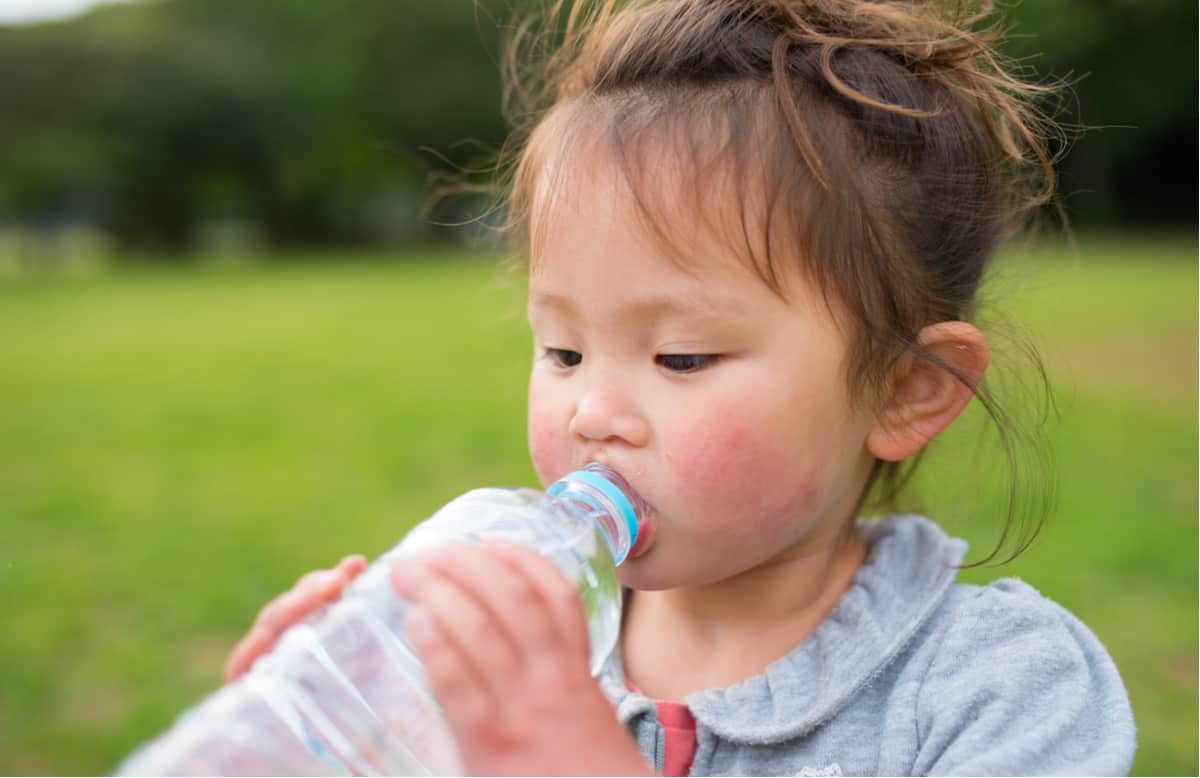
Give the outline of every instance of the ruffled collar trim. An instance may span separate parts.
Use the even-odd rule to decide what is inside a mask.
[[[858,529],[868,546],[868,557],[827,618],[790,653],[769,665],[764,672],[728,688],[702,690],[685,699],[697,722],[725,740],[750,744],[774,743],[799,737],[832,717],[902,651],[945,598],[966,552],[966,542],[948,537],[933,521],[914,515],[896,515],[880,521],[859,521]],[[655,709],[653,700],[626,688],[619,650],[615,650],[598,677],[623,723]]]

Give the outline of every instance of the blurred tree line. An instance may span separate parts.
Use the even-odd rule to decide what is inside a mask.
[[[185,247],[212,224],[241,224],[273,246],[368,243],[428,237],[432,228],[418,219],[430,173],[450,165],[477,165],[506,134],[500,108],[498,28],[529,0],[343,0],[339,3],[289,0],[158,0],[107,6],[66,22],[0,29],[0,225],[23,225],[45,230],[73,224],[95,225],[127,246]],[[1012,34],[1007,50],[1041,75],[1087,75],[1075,85],[1076,109],[1064,119],[1089,127],[1059,171],[1075,225],[1194,225],[1196,216],[1197,124],[1197,6],[1181,0],[1027,0],[1005,11]],[[452,221],[461,216],[449,202],[431,220]]]

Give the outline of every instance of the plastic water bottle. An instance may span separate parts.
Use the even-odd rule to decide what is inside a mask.
[[[403,623],[409,606],[390,587],[388,569],[394,560],[434,547],[497,538],[533,547],[551,560],[579,589],[588,623],[592,671],[596,673],[614,646],[620,622],[620,592],[615,570],[633,547],[644,506],[620,475],[603,465],[592,464],[557,481],[543,493],[528,489],[477,489],[458,497],[416,527],[348,586],[338,601],[324,606],[282,634],[273,650],[259,659],[248,672],[181,715],[168,731],[131,754],[118,768],[118,775],[461,775],[462,768],[453,739],[428,686],[423,670],[404,634]]]

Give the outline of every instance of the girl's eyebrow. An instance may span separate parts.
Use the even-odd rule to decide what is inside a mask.
[[[696,316],[720,318],[745,315],[746,306],[731,298],[700,294],[681,297],[660,295],[628,299],[621,302],[618,309],[623,316],[646,319],[672,315],[679,316]],[[544,291],[530,294],[529,306],[557,309],[569,314],[577,313],[577,306],[570,297]]]

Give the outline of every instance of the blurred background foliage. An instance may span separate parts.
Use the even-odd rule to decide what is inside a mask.
[[[223,659],[261,606],[305,572],[351,552],[378,553],[439,504],[474,485],[534,483],[524,440],[524,387],[530,358],[520,275],[503,271],[499,255],[457,247],[476,231],[435,226],[471,216],[473,203],[449,200],[422,217],[432,174],[484,162],[504,137],[498,74],[499,26],[535,0],[313,0],[155,0],[104,6],[64,21],[0,28],[0,549],[0,597],[6,629],[0,632],[0,772],[100,774],[219,683]],[[1030,0],[1002,5],[1011,30],[1007,52],[1044,76],[1077,77],[1066,121],[1087,127],[1059,168],[1065,202],[1080,243],[1012,246],[985,293],[1001,334],[1011,324],[1029,327],[1046,360],[1060,413],[1045,426],[1062,478],[1053,517],[1031,550],[1011,566],[969,572],[969,581],[1017,574],[1076,613],[1098,633],[1123,672],[1141,729],[1137,774],[1197,774],[1197,6],[1181,0]],[[976,409],[931,450],[917,483],[928,510],[983,557],[996,539],[1005,486]],[[1013,364],[1013,343],[995,339],[996,370]]]
[[[410,3],[393,0],[355,0],[345,3],[297,3],[286,0],[177,0],[107,6],[67,22],[0,30],[0,220],[46,228],[80,225],[96,226],[126,246],[184,248],[203,241],[208,227],[238,228],[272,246],[392,242],[419,236],[418,217],[427,176],[446,156],[466,165],[480,152],[463,151],[454,141],[472,139],[494,146],[504,138],[495,55],[497,27],[487,21],[488,8],[469,2]]]
[[[429,222],[450,222],[462,216],[448,204],[428,222],[417,219],[429,174],[448,165],[478,165],[504,138],[498,74],[499,29],[533,0],[454,0],[434,3],[385,0],[298,3],[287,0],[161,0],[105,6],[65,22],[0,29],[0,224],[32,226],[43,232],[80,225],[98,229],[128,247],[189,247],[227,235],[278,247],[317,243],[351,245],[434,237]],[[1039,0],[1003,8],[1011,34],[1006,52],[1041,76],[1071,78],[1075,85],[1062,120],[1088,128],[1060,168],[1067,206],[1076,226],[1188,224],[1195,218],[1197,5],[1177,0]]]

